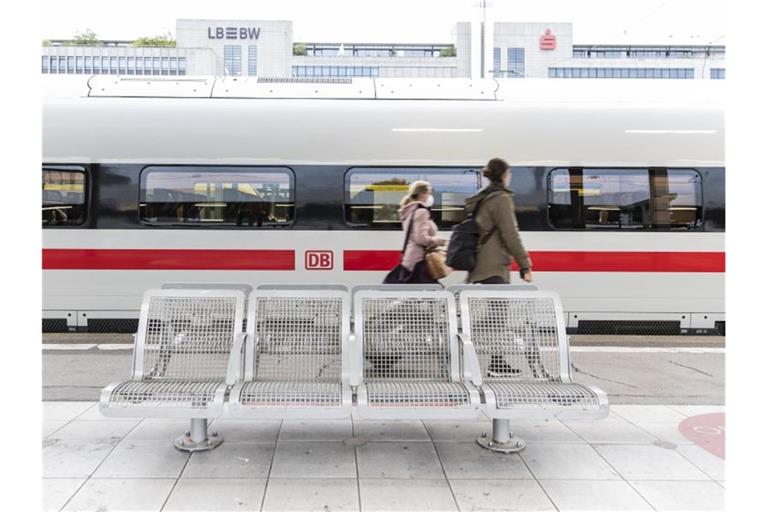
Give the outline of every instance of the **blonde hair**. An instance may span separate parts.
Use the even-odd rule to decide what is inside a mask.
[[[427,181],[417,180],[410,183],[409,187],[408,194],[403,197],[400,202],[400,205],[403,206],[415,201],[416,197],[420,195],[425,192],[429,192],[431,189],[431,184]]]

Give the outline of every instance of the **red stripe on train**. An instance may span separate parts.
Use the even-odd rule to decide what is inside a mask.
[[[48,270],[275,270],[295,270],[295,254],[293,250],[220,250],[198,249],[43,249],[42,260],[42,268]]]
[[[530,255],[534,271],[565,272],[725,272],[725,252],[645,252],[605,251],[531,251]],[[344,270],[353,271],[382,271],[391,269],[399,263],[400,251],[349,250],[344,252]],[[513,263],[511,269],[517,269],[517,265]]]

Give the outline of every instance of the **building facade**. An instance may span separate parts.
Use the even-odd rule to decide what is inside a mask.
[[[574,44],[571,23],[518,23],[500,22],[489,24],[484,30],[486,45],[480,40],[478,25],[462,21],[455,25],[450,42],[427,44],[335,43],[293,42],[292,21],[178,19],[176,26],[176,47],[133,47],[130,41],[103,41],[100,46],[75,46],[59,39],[42,48],[42,73],[68,74],[256,76],[270,78],[294,78],[298,79],[364,77],[461,78],[493,77],[503,79],[532,78],[721,79],[725,78],[725,46],[715,46]]]

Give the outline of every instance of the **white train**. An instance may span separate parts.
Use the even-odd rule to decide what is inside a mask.
[[[325,79],[288,80],[196,77],[151,79],[100,76],[71,81],[52,76],[43,105],[43,330],[133,330],[143,290],[169,282],[315,283],[378,284],[398,259],[403,237],[396,219],[396,204],[411,179],[428,179],[435,187],[434,218],[447,238],[453,225],[464,218],[463,199],[484,185],[478,172],[489,157],[503,157],[513,166],[512,184],[523,239],[532,257],[535,284],[562,294],[570,331],[600,333],[695,333],[724,331],[724,267],[725,195],[723,85],[717,81],[655,80],[523,80],[517,81]],[[456,272],[444,284],[461,283],[466,273]]]

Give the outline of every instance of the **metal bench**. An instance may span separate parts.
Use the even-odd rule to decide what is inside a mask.
[[[552,418],[563,419],[586,418],[603,418],[608,415],[609,409],[606,393],[596,388],[571,382],[568,342],[560,297],[554,292],[497,290],[461,290],[460,301],[463,341],[471,343],[475,350],[464,354],[465,363],[478,366],[482,376],[486,414],[493,419],[493,434],[491,438],[481,436],[477,441],[486,448],[507,452],[523,450],[525,443],[511,434],[509,423],[510,418]]]
[[[182,417],[191,419],[190,431],[175,440],[174,444],[179,450],[195,451],[213,448],[221,442],[221,438],[215,435],[208,436],[207,420],[218,416],[223,412],[226,389],[225,379],[232,346],[242,342],[244,334],[241,330],[245,296],[241,291],[210,289],[167,289],[147,291],[144,295],[134,349],[132,376],[129,380],[111,384],[102,390],[99,409],[104,416],[139,417]]]
[[[292,287],[257,289],[249,298],[248,333],[245,340],[245,356],[242,364],[238,356],[240,351],[237,345],[233,349],[226,382],[231,386],[228,409],[233,417],[283,418],[336,418],[349,416],[352,405],[352,394],[349,382],[347,347],[349,340],[349,295],[345,290]]]
[[[479,391],[469,381],[480,383],[479,373],[461,375],[454,296],[445,291],[358,290],[354,295],[355,337],[355,363],[352,369],[352,385],[357,387],[357,415],[361,418],[402,419],[441,419],[476,418],[482,416]]]

